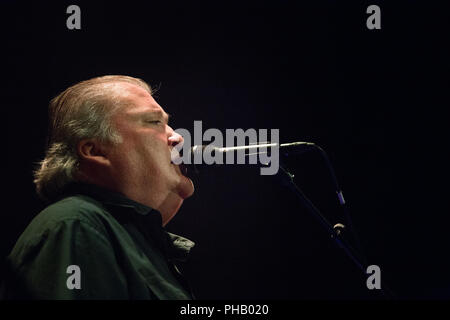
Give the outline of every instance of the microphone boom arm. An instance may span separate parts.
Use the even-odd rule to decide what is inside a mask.
[[[339,187],[336,176],[329,160],[324,150],[315,144],[310,144],[318,149],[323,157],[324,157],[329,170],[332,176],[340,204],[344,207],[346,218],[352,230],[356,243],[360,250],[359,254],[341,236],[344,226],[339,223],[333,226],[331,224],[323,215],[320,211],[306,196],[293,180],[294,176],[284,166],[280,165],[279,175],[282,177],[283,181],[287,186],[298,198],[307,209],[319,222],[326,230],[326,231],[340,248],[341,248],[359,270],[366,276],[367,263],[360,246],[358,238],[355,231],[351,225],[350,217],[345,205],[343,198],[342,192]],[[381,278],[382,287],[380,290],[385,297],[391,298],[395,297],[394,293],[388,288],[384,280]]]

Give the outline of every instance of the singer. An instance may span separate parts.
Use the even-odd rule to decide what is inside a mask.
[[[187,239],[167,232],[164,227],[175,215],[185,199],[194,194],[193,182],[181,173],[180,168],[171,162],[171,151],[175,145],[183,143],[183,138],[168,125],[168,115],[152,96],[152,89],[142,80],[126,76],[104,76],[80,82],[68,88],[51,101],[49,107],[49,129],[46,153],[34,175],[37,193],[49,205],[36,216],[21,235],[7,259],[10,273],[6,287],[7,298],[14,299],[193,299],[191,291],[179,269],[179,263],[185,261],[194,243]]]

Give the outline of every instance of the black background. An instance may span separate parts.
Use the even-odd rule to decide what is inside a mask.
[[[1,229],[1,256],[7,255],[24,228],[43,207],[34,192],[32,173],[35,163],[43,157],[49,100],[70,85],[92,77],[108,74],[124,74],[141,78],[159,89],[154,97],[172,116],[172,127],[192,129],[194,120],[203,120],[203,128],[279,128],[281,142],[314,141],[328,152],[344,192],[356,228],[371,264],[379,265],[383,278],[399,298],[450,298],[447,186],[444,166],[447,161],[446,117],[449,67],[448,34],[448,12],[441,2],[417,1],[335,1],[163,2],[29,2],[3,1],[1,6],[2,78],[2,157],[3,177]],[[168,230],[186,236],[197,243],[185,270],[198,299],[379,299],[380,295],[367,289],[365,279],[290,192],[273,177],[259,175],[258,169],[244,166],[224,166],[195,176],[196,191],[168,226]],[[333,224],[344,221],[323,161],[317,154],[310,153],[290,161],[297,183]],[[82,30],[68,30],[66,9],[71,3],[81,6]],[[372,3],[381,7],[382,30],[368,30],[366,9]]]

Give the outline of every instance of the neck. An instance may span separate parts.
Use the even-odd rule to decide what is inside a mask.
[[[115,188],[118,192],[120,192],[130,199],[150,207],[157,210],[161,213],[162,219],[162,225],[165,226],[175,215],[177,213],[183,202],[183,198],[180,197],[176,192],[164,190],[165,191],[159,190],[153,186],[154,187],[148,186],[144,187],[132,184],[134,185],[123,186]]]
[[[112,181],[105,181],[104,179],[100,179],[94,172],[91,174],[85,174],[81,169],[76,176],[77,180],[96,185],[122,193],[123,195],[132,200],[158,210],[162,216],[162,223],[164,227],[175,215],[177,213],[183,202],[183,198],[175,191],[167,191],[164,187],[164,192],[161,190],[156,190],[159,186],[147,186],[145,187],[139,186],[133,181],[126,181],[119,184]]]
[[[161,213],[162,219],[162,225],[165,226],[175,215],[179,209],[183,202],[183,199],[177,194],[173,192],[159,192],[151,188],[144,188],[137,186],[133,186],[128,188],[117,188],[117,191],[120,192],[130,199],[150,207],[157,210]]]
[[[177,213],[183,202],[183,199],[177,194],[172,192],[168,194],[168,195],[160,204],[156,209],[161,213],[162,217],[162,223],[164,227],[175,215]]]

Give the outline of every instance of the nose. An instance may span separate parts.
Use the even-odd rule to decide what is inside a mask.
[[[173,147],[180,144],[180,146],[182,146],[184,142],[184,138],[179,134],[173,130],[170,126],[166,126],[168,127],[168,133],[167,131],[168,137],[168,144]]]

